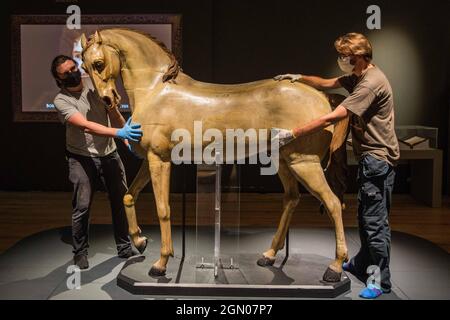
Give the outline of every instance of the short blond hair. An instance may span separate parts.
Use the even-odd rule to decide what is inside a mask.
[[[359,55],[364,57],[368,61],[372,61],[372,46],[368,39],[362,34],[358,33],[348,33],[342,36],[341,36],[335,41],[334,45],[339,54],[346,55]]]

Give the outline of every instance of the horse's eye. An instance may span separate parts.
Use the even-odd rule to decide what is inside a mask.
[[[95,62],[94,63],[94,68],[99,72],[101,72],[104,68],[105,66],[103,62],[101,61],[97,61]]]

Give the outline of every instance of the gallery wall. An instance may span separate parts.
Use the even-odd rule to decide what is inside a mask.
[[[395,94],[396,121],[397,125],[425,125],[439,128],[439,147],[444,150],[446,164],[448,160],[449,112],[449,42],[448,1],[422,1],[418,3],[405,1],[296,1],[278,1],[274,4],[257,1],[215,1],[211,0],[195,1],[146,1],[128,0],[124,6],[124,1],[40,1],[36,3],[23,3],[16,1],[10,4],[10,14],[64,14],[67,6],[72,3],[78,4],[84,14],[108,14],[180,13],[183,17],[183,70],[197,80],[220,83],[237,83],[269,78],[281,73],[299,73],[332,76],[339,76],[333,43],[337,36],[351,31],[362,32],[368,36],[374,47],[374,62],[382,68],[390,80]],[[56,123],[12,123],[11,86],[11,68],[3,68],[2,87],[2,105],[0,109],[1,154],[0,159],[0,190],[13,191],[69,191],[71,187],[67,180],[67,168],[64,155],[64,126]],[[242,171],[243,190],[263,192],[281,191],[277,177],[258,177],[259,169],[252,166],[245,166]],[[181,171],[185,169],[188,192],[195,189],[195,167],[188,166],[184,169],[174,168],[172,190],[177,192],[182,190]],[[366,26],[366,7],[371,4],[377,4],[381,9],[381,30],[368,30]],[[408,192],[408,166],[400,166],[398,172],[396,187],[397,192]],[[139,162],[120,147],[130,181],[136,172]],[[8,15],[2,22],[3,39],[10,39],[10,21]],[[4,41],[5,52],[10,52],[10,41]],[[444,178],[444,186],[447,191],[448,178]],[[446,165],[444,175],[448,177]],[[349,187],[354,190],[354,183]]]

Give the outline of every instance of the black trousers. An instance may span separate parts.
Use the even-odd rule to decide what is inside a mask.
[[[116,150],[115,152],[103,157],[88,157],[66,152],[69,168],[69,179],[73,185],[72,210],[72,228],[73,252],[75,255],[86,254],[89,246],[89,223],[90,209],[96,185],[100,182],[104,185],[108,193],[111,209],[114,234],[118,255],[132,249],[128,234],[128,224],[123,203],[123,197],[127,191],[127,183],[123,164]]]
[[[388,162],[378,159],[366,153],[359,162],[358,175],[358,212],[359,234],[361,243],[361,247],[357,255],[351,259],[351,263],[354,267],[359,279],[366,282],[371,273],[375,271],[374,276],[378,283],[385,292],[391,291],[390,271],[389,267],[390,259],[391,237],[391,232],[389,224],[389,215],[391,204],[391,199],[395,175],[393,168]],[[371,272],[367,270],[369,266],[374,266],[379,267]]]

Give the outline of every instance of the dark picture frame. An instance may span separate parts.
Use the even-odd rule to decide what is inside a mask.
[[[21,25],[65,25],[68,17],[67,15],[11,15],[11,40],[12,92],[13,122],[58,122],[57,111],[24,111],[22,100],[22,85],[21,62]],[[146,25],[171,24],[171,50],[177,59],[180,65],[182,65],[182,18],[181,14],[168,14],[164,14],[114,15],[81,15],[81,24],[92,25],[132,25],[141,24]]]

